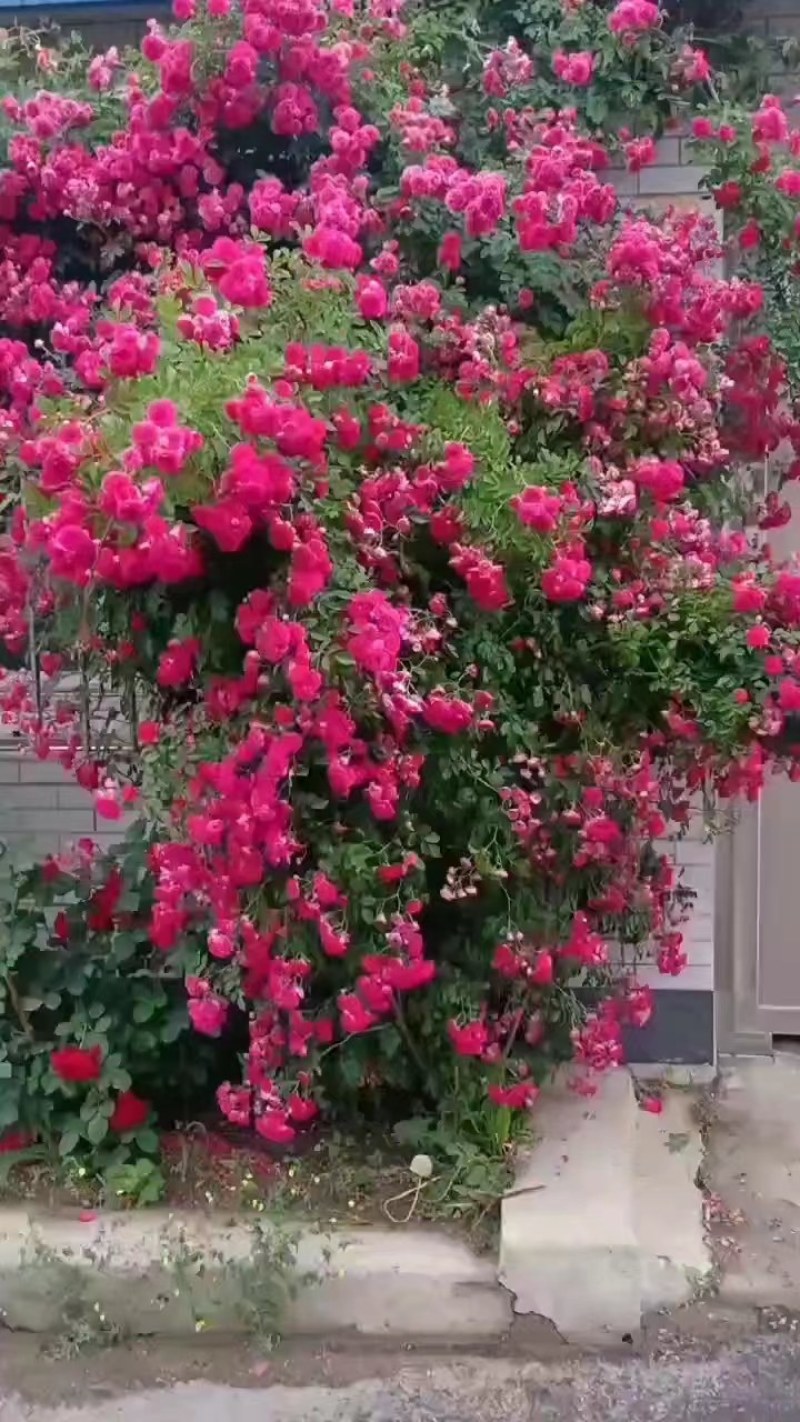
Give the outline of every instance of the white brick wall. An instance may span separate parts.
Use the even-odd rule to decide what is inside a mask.
[[[745,0],[743,7],[743,28],[755,35],[775,41],[800,38],[800,0]],[[797,91],[797,75],[778,63],[776,70],[770,77],[769,87],[772,92],[793,96]]]
[[[637,970],[637,976],[655,989],[714,991],[715,850],[713,842],[705,838],[702,814],[693,815],[689,832],[683,839],[663,845],[662,849],[669,850],[683,871],[681,882],[695,893],[692,914],[682,929],[688,964],[677,978],[661,974],[654,963],[643,963]],[[682,209],[697,208],[718,221],[718,215],[712,198],[698,187],[705,170],[695,163],[691,143],[683,133],[665,135],[659,142],[657,161],[637,174],[617,172],[614,182],[624,206],[659,214],[672,206]],[[799,12],[800,0],[790,0]]]
[[[667,990],[714,990],[715,842],[706,838],[702,816],[699,812],[693,815],[688,833],[684,838],[671,841],[660,847],[668,852],[682,871],[680,883],[695,894],[691,915],[681,929],[684,936],[684,947],[688,960],[687,966],[677,978],[661,974],[655,964],[642,966],[637,974],[641,981],[655,988]]]
[[[688,966],[677,978],[662,976],[655,966],[642,968],[639,976],[655,988],[709,990],[714,989],[714,929],[716,878],[715,843],[705,837],[702,814],[694,815],[689,835],[673,845],[676,863],[683,868],[683,883],[695,893],[693,912],[684,929]],[[660,141],[657,163],[647,167],[638,175],[621,174],[620,194],[625,202],[636,206],[661,210],[672,202],[681,207],[697,205],[710,214],[714,213],[713,201],[698,189],[704,170],[695,163],[690,141],[682,135],[668,135]],[[745,0],[743,7],[743,28],[752,33],[776,39],[800,36],[800,0]],[[798,77],[785,69],[771,78],[773,92],[793,94],[799,89]]]
[[[103,846],[118,842],[121,837],[119,825],[98,818],[95,813],[91,795],[76,785],[74,779],[57,763],[43,762],[2,747],[0,751],[0,841],[29,848],[38,855],[61,851],[83,836],[90,836]]]
[[[656,162],[646,165],[638,174],[618,169],[613,175],[613,182],[625,207],[662,209],[672,203],[682,208],[689,202],[712,215],[715,210],[712,197],[698,189],[705,170],[695,162],[693,150],[689,139],[683,132],[663,136],[658,142]]]

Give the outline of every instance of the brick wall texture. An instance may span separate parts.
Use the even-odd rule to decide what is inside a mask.
[[[695,894],[689,920],[683,927],[684,945],[689,964],[677,978],[662,975],[655,965],[645,965],[637,971],[639,978],[652,987],[665,990],[714,990],[715,851],[713,842],[707,837],[702,814],[699,810],[694,814],[687,834],[681,839],[665,843],[661,849],[669,852],[681,873],[681,884]]]
[[[83,836],[90,836],[105,848],[119,842],[121,835],[120,825],[97,818],[91,797],[57,764],[36,760],[0,746],[0,841],[41,855],[62,850]],[[713,988],[714,847],[705,837],[701,814],[694,816],[687,836],[665,845],[682,871],[682,882],[696,894],[691,918],[685,930],[688,967],[677,979],[663,977],[654,967],[644,966],[638,975],[653,987],[708,990]]]
[[[655,969],[644,969],[641,976],[658,988],[712,990],[714,985],[715,850],[713,843],[706,839],[701,814],[697,813],[688,835],[672,846],[676,861],[683,871],[682,882],[695,893],[694,910],[685,931],[688,968],[676,979],[662,977]],[[714,211],[709,198],[697,189],[704,171],[693,162],[690,144],[684,137],[669,136],[660,141],[658,162],[638,175],[619,174],[619,190],[623,201],[658,212],[673,203],[680,206],[696,205],[706,211]],[[800,0],[745,0],[743,7],[744,29],[774,39],[800,37]],[[775,73],[771,81],[773,93],[795,94],[800,86],[798,76],[785,68]]]
[[[796,37],[800,35],[800,0],[745,0],[743,7],[744,28],[753,33],[776,38]]]
[[[713,843],[706,837],[702,815],[699,811],[693,817],[688,833],[684,837],[661,846],[670,852],[681,872],[681,884],[694,893],[692,913],[683,928],[688,966],[677,978],[662,975],[655,965],[645,964],[637,969],[639,978],[655,989],[711,992],[714,987],[715,852]],[[615,184],[624,205],[656,216],[671,208],[698,208],[717,221],[717,216],[713,201],[699,186],[705,170],[695,163],[690,144],[683,135],[669,135],[659,141],[657,161],[637,174],[615,173]]]
[[[83,836],[90,836],[103,846],[119,842],[119,826],[96,817],[91,796],[75,784],[74,780],[57,764],[40,761],[0,745],[0,841],[24,848],[28,847],[38,855],[62,850]]]

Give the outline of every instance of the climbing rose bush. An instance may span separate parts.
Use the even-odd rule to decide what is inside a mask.
[[[8,651],[20,653],[37,626],[38,671],[5,675],[4,714],[43,757],[58,756],[111,823],[138,812],[150,837],[147,948],[184,979],[188,1017],[199,1039],[241,1047],[241,1071],[218,1083],[217,1101],[227,1119],[283,1146],[320,1111],[397,1114],[475,1106],[501,1135],[556,1061],[573,1060],[578,1087],[622,1059],[625,1027],[646,1025],[653,1004],[635,969],[646,944],[667,976],[686,967],[682,925],[689,903],[664,840],[686,828],[698,803],[758,795],[770,767],[788,764],[781,728],[800,703],[797,655],[800,572],[773,564],[758,529],[771,526],[770,502],[742,526],[735,460],[794,427],[783,362],[761,330],[761,284],[717,275],[721,250],[714,226],[696,214],[654,219],[622,210],[609,175],[610,152],[571,104],[609,65],[663,58],[660,11],[646,0],[562,8],[546,108],[535,107],[537,69],[517,40],[491,54],[455,97],[403,58],[404,23],[398,6],[181,0],[175,32],[151,23],[135,66],[111,52],[90,62],[88,98],[52,92],[6,101],[9,165],[0,178],[7,336],[0,343],[5,467],[22,492],[0,560],[0,625]],[[74,1027],[49,1063],[58,1080],[91,1090],[101,1061],[89,1024]],[[136,753],[103,732],[96,688],[136,736]],[[706,78],[701,52],[682,53],[671,82],[687,92]],[[654,159],[652,135],[624,133],[619,142],[632,169]],[[111,1109],[134,1130],[144,1108],[122,1096]]]
[[[145,841],[131,842],[121,866],[120,857],[99,855],[91,842],[79,842],[70,852],[38,864],[22,852],[5,851],[0,859],[0,936],[3,970],[0,992],[0,1153],[22,1151],[39,1159],[50,1144],[65,1155],[90,1154],[99,1171],[111,1171],[132,1154],[156,1155],[160,1144],[154,1124],[167,1110],[190,1120],[213,1091],[220,1063],[218,1050],[191,1031],[181,972],[153,948],[148,934],[150,881]]]

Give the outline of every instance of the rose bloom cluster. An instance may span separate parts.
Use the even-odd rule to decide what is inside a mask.
[[[565,985],[602,982],[600,1001],[571,1036],[578,1083],[621,1060],[624,1026],[646,1024],[653,1003],[616,952],[630,922],[669,976],[686,966],[681,924],[687,909],[663,838],[688,823],[697,794],[759,794],[784,716],[800,704],[800,573],[772,565],[753,539],[710,520],[705,494],[726,482],[733,458],[800,435],[783,399],[785,373],[767,338],[748,326],[762,310],[758,283],[714,276],[718,238],[701,216],[678,214],[658,224],[620,211],[604,147],[582,130],[575,112],[526,108],[531,63],[518,45],[492,55],[481,79],[487,105],[503,102],[507,158],[480,169],[462,154],[458,113],[445,116],[418,75],[381,127],[358,100],[378,44],[402,45],[403,17],[390,0],[361,9],[317,0],[179,0],[177,31],[151,24],[141,47],[149,82],[111,51],[90,65],[90,90],[116,96],[125,121],[110,142],[86,142],[93,106],[50,95],[4,107],[15,128],[0,186],[5,255],[0,296],[8,336],[0,340],[1,442],[23,470],[26,494],[0,550],[0,629],[9,649],[23,648],[31,618],[57,629],[64,612],[81,605],[80,656],[141,691],[140,756],[162,787],[149,934],[155,952],[178,955],[189,929],[205,946],[185,975],[189,1018],[197,1033],[220,1039],[244,1010],[250,1038],[241,1081],[221,1083],[217,1100],[226,1117],[284,1145],[318,1112],[315,1090],[326,1054],[395,1023],[441,984],[436,940],[427,930],[432,894],[467,907],[502,879],[507,907],[477,978],[493,987],[472,1009],[452,1010],[441,1044],[479,1064],[492,1105],[527,1108]],[[721,617],[743,679],[709,709],[702,686],[642,684],[629,719],[604,742],[590,735],[591,699],[548,689],[537,721],[516,681],[586,637],[587,661],[662,632],[687,607]],[[5,676],[2,713],[43,756],[58,755],[112,821],[149,799],[86,745],[80,712],[57,689],[72,665],[67,645],[47,664],[45,704],[25,676]],[[427,800],[448,793],[436,767],[461,753],[464,777],[487,765],[500,862],[443,842],[447,892],[434,889]],[[503,495],[488,528],[479,518],[485,487],[480,440],[436,421],[433,395],[464,413],[464,431],[493,420],[508,440],[539,427],[572,455],[563,478],[527,477]],[[528,339],[537,296],[524,275],[542,253],[573,271],[594,329],[617,333],[542,356]],[[29,221],[85,224],[122,233],[134,260],[105,290],[60,280],[55,246],[24,231]],[[247,185],[225,169],[220,138],[258,126],[291,143],[313,138],[316,156],[301,183],[272,172]],[[502,241],[521,273],[513,300],[467,304],[463,283],[483,245]],[[608,32],[623,49],[649,44],[662,16],[651,0],[623,0],[607,13]],[[102,1053],[69,1044],[52,1053],[52,1070],[71,1090],[101,1078]],[[562,48],[552,63],[567,92],[593,83],[598,56]],[[150,1106],[128,1091],[115,1103],[112,1130],[135,1130]],[[400,178],[387,197],[371,174],[381,144],[396,152]],[[221,567],[231,573],[223,643],[209,594]],[[480,662],[481,637],[504,649],[512,670]],[[633,168],[652,157],[648,139],[623,138]],[[532,882],[543,904],[560,903],[557,921],[531,911]],[[682,55],[688,83],[698,81],[700,58]],[[780,506],[759,510],[762,528],[782,521]],[[528,716],[524,734],[505,729],[509,713]],[[118,636],[92,610],[113,608]]]

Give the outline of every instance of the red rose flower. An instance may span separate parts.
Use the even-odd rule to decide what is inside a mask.
[[[63,1082],[87,1083],[99,1078],[102,1068],[103,1054],[99,1045],[90,1048],[68,1047],[53,1051],[50,1058],[53,1071]]]
[[[651,1097],[642,1098],[639,1104],[641,1110],[655,1115],[659,1115],[663,1112],[664,1106],[663,1100],[659,1097],[649,1096]]]
[[[150,747],[158,744],[161,736],[161,725],[156,721],[143,721],[139,727],[139,745]]]
[[[119,1133],[137,1130],[146,1123],[151,1111],[151,1102],[138,1097],[133,1091],[123,1091],[118,1097],[112,1114],[109,1121],[109,1126],[112,1131]]]
[[[29,1132],[17,1127],[0,1134],[0,1154],[15,1153],[26,1149],[35,1143],[35,1137]]]

